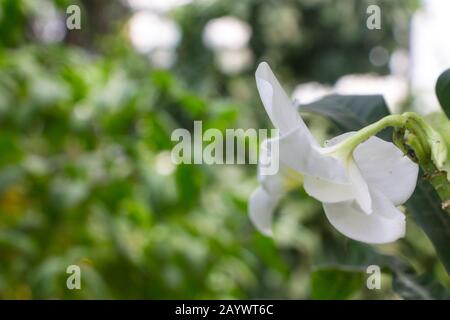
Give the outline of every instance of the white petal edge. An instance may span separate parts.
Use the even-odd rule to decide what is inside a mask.
[[[348,175],[350,183],[341,186],[325,181],[319,181],[321,188],[322,186],[323,191],[315,190],[317,195],[321,197],[317,199],[323,202],[333,203],[337,202],[341,199],[345,201],[354,198],[362,210],[367,214],[371,214],[372,210],[372,202],[369,191],[368,185],[363,176],[356,162],[352,158],[347,160],[346,165],[346,171]],[[325,147],[331,147],[339,143],[355,134],[355,132],[347,132],[331,139],[325,142]],[[328,193],[336,193],[335,197]],[[306,189],[306,183],[305,185],[305,191]],[[316,186],[316,189],[320,186]]]
[[[256,70],[255,77],[258,90],[265,109],[274,126],[279,129],[282,134],[290,131],[299,127],[306,131],[307,139],[312,143],[317,145],[317,143],[312,136],[306,126],[293,104],[283,89],[269,66],[266,62],[261,62]]]
[[[373,209],[372,215],[368,215],[361,211],[354,201],[348,201],[337,203],[324,203],[323,205],[326,216],[330,222],[339,232],[352,239],[363,242],[373,244],[381,244],[393,242],[397,240],[405,235],[405,218],[402,212],[398,210],[384,194],[376,190],[371,190],[371,194]]]
[[[267,236],[272,237],[272,226],[273,214],[279,200],[279,196],[274,196],[269,194],[263,187],[259,186],[251,195],[249,201],[249,215],[250,219],[255,227],[262,233]]]
[[[355,200],[359,205],[362,210],[367,214],[372,214],[372,201],[371,196],[369,192],[369,188],[359,168],[356,163],[353,159],[348,160],[347,171]]]
[[[271,139],[267,139],[262,142],[260,146],[260,156],[258,166],[258,179],[260,183],[267,192],[272,195],[281,195],[301,185],[303,180],[303,176],[283,163],[278,160],[278,154],[271,154],[268,150],[267,144],[269,143]],[[271,161],[278,161],[278,171],[274,174],[266,174],[265,170],[261,170],[263,165],[260,161],[264,161],[264,168],[271,167],[272,165]]]
[[[406,156],[392,143],[383,140],[377,137],[372,137],[358,146],[354,152],[354,158],[363,176],[370,188],[374,188],[383,193],[396,205],[400,205],[406,202],[410,198],[416,187],[419,169],[418,165],[411,160]]]

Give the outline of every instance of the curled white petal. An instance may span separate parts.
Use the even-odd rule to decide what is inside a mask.
[[[360,170],[354,160],[348,160],[347,170],[353,193],[355,200],[359,205],[364,212],[368,214],[372,214],[372,201],[368,186],[362,175]]]
[[[372,211],[371,199],[367,183],[362,176],[360,171],[353,160],[348,160],[347,171],[349,179],[349,183],[338,183],[312,176],[305,176],[304,181],[304,189],[309,195],[322,202],[331,203],[341,202],[342,201],[355,200],[363,211],[369,215]]]
[[[392,203],[384,194],[376,190],[371,190],[372,206],[373,212],[369,216],[365,213],[356,205],[354,201],[347,201],[336,203],[323,203],[324,210],[327,217],[331,224],[340,232],[346,236],[355,240],[367,243],[379,244],[392,242],[404,236],[405,232],[405,217]]]
[[[346,200],[355,199],[358,204],[363,211],[369,215],[372,211],[371,199],[368,185],[357,163],[355,162],[353,156],[349,159],[344,159],[347,173],[349,180],[349,184],[339,185],[325,181],[319,182],[326,191],[321,192],[317,191],[315,193],[321,197],[315,197],[323,202],[333,203],[341,200],[339,199]],[[331,139],[325,142],[325,148],[332,147],[355,134],[355,132],[347,132]],[[327,193],[337,193],[334,197]],[[348,199],[345,199],[346,195]],[[305,190],[307,191],[305,185]]]
[[[370,188],[374,188],[383,193],[396,205],[404,204],[413,193],[417,183],[418,173],[419,169],[417,164],[412,161],[399,150],[393,143],[387,142],[377,137],[372,137],[358,146],[354,152],[354,158],[363,176]]]
[[[279,83],[266,61],[259,64],[255,74],[257,87],[262,101],[267,113],[273,124],[283,134],[300,127],[305,131],[305,134],[310,143],[317,145],[317,143],[312,136],[299,114],[295,109],[292,102],[287,95]]]
[[[353,157],[364,179],[369,187],[384,193],[395,205],[400,205],[406,202],[413,193],[417,183],[419,168],[417,164],[412,161],[406,156],[393,143],[385,141],[375,136],[373,136],[354,149]],[[355,132],[348,132],[333,138],[326,142],[327,147],[333,146],[347,138],[355,134]]]
[[[260,186],[253,192],[250,198],[249,203],[249,215],[250,219],[256,228],[262,233],[267,236],[272,236],[272,224],[273,214],[277,204],[279,200],[279,196],[275,196],[268,193],[264,188]]]

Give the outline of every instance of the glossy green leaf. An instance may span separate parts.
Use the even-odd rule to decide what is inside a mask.
[[[379,95],[369,95],[365,96],[353,95],[332,95],[324,96],[326,97],[309,104],[299,106],[299,111],[316,113],[324,116],[331,120],[342,132],[356,131],[390,114],[383,96]],[[385,140],[391,140],[391,130],[384,130],[378,135]]]
[[[411,273],[398,271],[394,273],[393,286],[394,291],[398,294],[403,298],[407,300],[445,300],[450,298],[449,293],[442,285],[437,282],[428,274],[424,274],[419,276]]]
[[[415,221],[422,229],[433,244],[437,254],[446,269],[448,274],[450,274],[450,217],[440,206],[441,200],[429,182],[422,178],[420,178],[415,191],[411,198],[407,201],[406,205],[412,217]]]
[[[312,274],[311,283],[312,297],[318,299],[346,299],[350,297],[353,292],[363,287],[365,282],[372,273],[367,273],[367,267],[373,265],[378,266],[382,272],[388,272],[393,275],[392,286],[393,291],[404,299],[416,299],[420,300],[437,299],[449,299],[449,293],[447,289],[436,281],[428,274],[417,274],[412,266],[405,259],[395,256],[381,253],[371,246],[357,242],[352,240],[343,242],[336,239],[333,244],[328,246],[334,251],[325,255],[325,260],[321,261],[322,264],[326,264],[326,268],[322,267],[319,274]],[[334,292],[339,289],[340,293]]]
[[[449,119],[450,119],[450,69],[448,69],[440,75],[437,81],[435,90],[436,92],[437,97],[441,105],[443,110]]]

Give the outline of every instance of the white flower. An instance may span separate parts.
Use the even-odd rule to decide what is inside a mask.
[[[277,80],[267,63],[262,62],[256,72],[256,84],[266,111],[274,126],[279,129],[280,137],[276,138],[279,145],[279,154],[271,157],[278,157],[280,169],[276,175],[270,176],[259,174],[261,185],[253,193],[249,202],[249,215],[255,226],[264,234],[271,235],[272,215],[280,197],[295,186],[300,184],[303,174],[305,192],[322,202],[326,216],[332,225],[346,236],[359,241],[370,243],[385,243],[394,241],[403,236],[405,232],[405,218],[403,213],[395,207],[402,204],[413,194],[418,174],[418,166],[405,156],[393,144],[373,136],[353,149],[348,147],[348,142],[355,133],[349,132],[329,140],[323,148],[317,143]],[[262,149],[267,149],[274,140],[268,140],[262,143]]]
[[[151,10],[157,12],[166,12],[183,5],[187,4],[191,2],[191,0],[123,0],[123,2],[127,3],[129,7],[135,10]]]
[[[252,34],[252,30],[249,24],[233,16],[224,16],[219,18],[211,19],[205,26],[203,33],[203,40],[206,46],[216,51],[225,50],[234,50],[246,48]]]
[[[177,24],[173,21],[169,19],[150,12],[140,11],[132,15],[129,24],[129,34],[132,45],[136,48],[136,50],[142,53],[149,53],[154,50],[161,49],[171,50],[178,46],[181,39],[181,33]]]

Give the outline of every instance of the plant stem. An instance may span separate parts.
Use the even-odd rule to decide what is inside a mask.
[[[395,145],[411,158],[415,162],[419,164],[424,173],[424,178],[429,181],[441,199],[441,208],[450,214],[450,181],[448,181],[446,172],[438,169],[431,159],[429,144],[423,139],[418,139],[417,130],[421,130],[416,126],[408,126],[409,133],[405,137],[405,128],[396,128],[393,135],[393,141]]]
[[[406,119],[400,115],[390,115],[380,119],[380,120],[365,127],[356,132],[355,134],[336,145],[330,148],[330,153],[334,153],[336,155],[347,156],[351,156],[354,150],[357,146],[371,137],[375,135],[380,131],[388,127],[402,127],[405,125]]]
[[[447,175],[446,172],[438,169],[431,162],[426,166],[421,166],[425,172],[424,177],[426,179],[431,183],[441,199],[442,200],[441,205],[442,209],[450,213],[450,183],[447,179]]]

